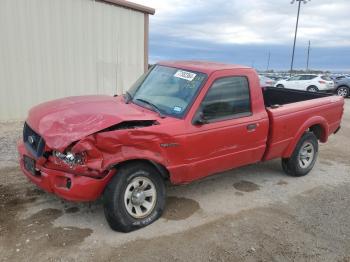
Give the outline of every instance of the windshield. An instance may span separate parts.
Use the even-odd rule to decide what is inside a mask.
[[[146,107],[153,111],[160,112],[161,114],[179,117],[183,116],[197,94],[202,84],[206,78],[206,74],[164,66],[156,65],[149,73],[142,77],[132,86],[128,92],[132,98],[132,102],[141,106]]]

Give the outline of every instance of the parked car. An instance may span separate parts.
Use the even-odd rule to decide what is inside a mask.
[[[335,82],[336,90],[336,94],[340,96],[347,97],[350,95],[350,78],[344,78]]]
[[[127,232],[149,225],[161,216],[166,202],[166,183],[185,184],[219,172],[262,161],[281,158],[283,170],[289,175],[297,177],[307,175],[315,164],[319,151],[318,142],[327,142],[329,136],[339,130],[345,101],[342,97],[277,88],[260,88],[258,75],[254,69],[242,66],[203,62],[161,62],[152,67],[150,71],[139,79],[124,96],[93,95],[64,98],[44,103],[34,107],[30,110],[24,126],[23,139],[18,144],[20,167],[27,178],[44,190],[69,201],[93,201],[102,196],[105,216],[111,228],[118,231]]]
[[[275,82],[275,81],[268,77],[261,75],[259,75],[260,85],[262,87],[270,87],[274,86]]]
[[[335,76],[331,77],[334,81],[338,81],[343,79],[347,77],[346,75],[342,75],[338,76]]]
[[[304,74],[300,74],[302,75],[297,75],[293,76],[286,80],[281,80],[276,83],[275,86],[280,88],[284,88],[300,90],[314,92],[324,92],[333,93],[335,88],[335,86],[334,81],[329,77],[324,75]]]
[[[283,79],[283,77],[279,76],[268,76],[268,78],[269,78],[276,82]]]

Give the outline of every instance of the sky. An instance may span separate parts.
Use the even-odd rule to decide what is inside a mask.
[[[156,8],[155,16],[150,16],[150,64],[162,60],[203,60],[225,62],[252,66],[262,71],[267,68],[268,54],[271,53],[269,69],[280,70],[286,70],[290,68],[297,9],[297,3],[291,4],[291,0],[193,0],[189,1],[171,0],[132,0],[134,2]],[[296,48],[295,62],[294,69],[305,69],[306,67],[308,41],[311,40],[310,68],[337,71],[350,71],[350,0],[313,0],[301,5],[301,10]]]

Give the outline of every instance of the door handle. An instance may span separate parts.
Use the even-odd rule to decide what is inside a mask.
[[[255,124],[251,124],[247,125],[247,128],[248,132],[252,132],[255,131],[258,125],[254,123]]]

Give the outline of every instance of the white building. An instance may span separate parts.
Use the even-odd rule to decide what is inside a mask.
[[[148,68],[148,35],[149,15],[154,13],[154,9],[122,0],[0,0],[0,121],[15,119],[25,119],[29,107],[44,101],[67,96],[93,94],[120,94],[125,90]]]

